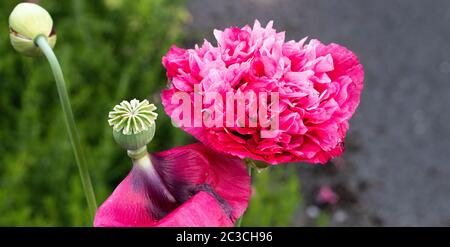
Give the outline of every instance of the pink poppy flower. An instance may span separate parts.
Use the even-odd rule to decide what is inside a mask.
[[[166,113],[183,129],[208,146],[220,152],[231,154],[240,158],[250,158],[274,164],[299,161],[314,163],[325,163],[332,158],[341,155],[344,149],[343,143],[349,126],[348,122],[358,106],[363,85],[364,71],[355,54],[344,47],[336,44],[325,45],[314,39],[306,43],[306,38],[298,42],[292,41],[285,42],[285,32],[277,32],[270,21],[265,28],[256,20],[253,27],[247,26],[240,28],[235,27],[213,31],[217,41],[217,47],[205,40],[202,46],[197,46],[193,49],[183,49],[173,46],[163,58],[162,62],[167,71],[170,87],[162,92],[162,100]],[[226,100],[227,94],[238,95],[253,92],[257,95],[264,93],[277,93],[279,100],[277,109],[273,104],[274,98],[265,103],[259,99],[250,97],[240,108],[244,110],[244,116],[240,118],[234,110],[237,106],[230,105],[231,114],[227,107],[231,104]],[[279,122],[276,129],[264,125],[260,118],[255,126],[248,124],[256,118],[250,111],[252,106],[259,103],[258,112],[269,111],[268,119],[273,119],[277,114]],[[208,119],[218,119],[222,122],[233,124],[213,125],[194,125],[198,118],[195,114],[196,107],[200,107],[200,113],[208,114]],[[191,111],[180,114],[179,110],[185,102],[173,99],[180,93],[186,93],[190,98]],[[215,92],[222,100],[195,102],[195,95],[207,95]],[[271,137],[262,136],[263,131],[270,131]],[[187,125],[184,117],[191,117]],[[223,109],[216,112],[211,111],[215,109]]]
[[[250,178],[242,161],[236,158],[217,153],[200,144],[193,144],[149,155],[151,162],[149,166],[135,163],[130,173],[119,185],[112,194],[98,209],[94,221],[94,226],[122,227],[141,226],[166,226],[170,227],[197,226],[233,226],[235,221],[241,216],[247,207],[250,194]]]
[[[338,203],[340,199],[339,195],[335,193],[331,187],[329,186],[323,185],[325,186],[321,186],[316,198],[318,202],[324,204],[328,204],[333,205]]]

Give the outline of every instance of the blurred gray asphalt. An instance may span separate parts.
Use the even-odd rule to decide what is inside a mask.
[[[213,40],[212,29],[236,25],[252,24],[255,18],[264,24],[274,19],[276,30],[287,30],[287,38],[298,40],[306,36],[320,39],[323,43],[335,42],[350,48],[358,55],[365,68],[365,87],[359,109],[352,120],[347,142],[348,150],[344,155],[346,166],[339,172],[317,172],[310,166],[301,166],[300,175],[307,190],[324,183],[343,183],[354,197],[349,207],[343,209],[349,216],[347,221],[337,225],[433,226],[450,225],[450,32],[450,1],[442,0],[429,1],[421,0],[379,0],[375,1],[345,0],[189,0],[188,5],[193,19],[188,28],[190,43],[201,43],[201,36]]]

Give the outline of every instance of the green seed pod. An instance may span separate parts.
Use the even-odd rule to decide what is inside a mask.
[[[148,100],[141,101],[134,99],[129,102],[127,101],[123,101],[118,105],[115,106],[113,110],[109,114],[109,125],[113,127],[113,135],[116,142],[124,148],[130,151],[140,150],[148,144],[153,138],[155,133],[157,113],[155,113],[156,107],[154,104],[149,104]]]
[[[42,53],[38,46],[34,43],[36,38],[39,36],[43,36],[47,38],[49,45],[53,48],[56,43],[56,34],[53,27],[53,21],[49,13],[45,9],[34,3],[19,3],[13,10],[9,17],[10,38],[12,46],[20,53],[27,56],[37,56],[42,54]]]

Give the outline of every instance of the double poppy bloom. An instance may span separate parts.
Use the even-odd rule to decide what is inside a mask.
[[[163,64],[167,71],[167,75],[170,82],[169,88],[162,92],[163,104],[168,115],[177,120],[177,109],[184,103],[172,99],[179,93],[186,93],[190,96],[193,109],[196,94],[204,95],[212,91],[219,94],[224,98],[230,93],[234,95],[251,92],[256,94],[274,92],[278,93],[279,105],[276,110],[279,120],[278,128],[274,130],[272,138],[262,138],[261,131],[268,131],[270,127],[244,125],[237,123],[231,126],[198,127],[193,124],[184,125],[180,122],[179,126],[208,146],[220,152],[229,154],[242,158],[249,158],[275,164],[290,162],[326,163],[329,159],[341,155],[344,149],[343,142],[349,126],[348,122],[358,106],[363,85],[364,69],[354,54],[346,48],[336,44],[325,45],[314,39],[306,43],[306,38],[298,42],[285,40],[285,32],[277,32],[272,27],[272,22],[263,28],[257,20],[252,28],[249,26],[228,28],[223,31],[214,30],[217,47],[205,40],[202,46],[191,49],[183,49],[173,46],[163,59]],[[247,101],[242,108],[246,109],[245,121],[252,117],[249,111],[256,98]],[[215,117],[238,120],[239,116],[226,116],[228,111],[222,116]],[[201,111],[209,110],[208,102],[203,102]],[[270,101],[265,108],[270,108]]]

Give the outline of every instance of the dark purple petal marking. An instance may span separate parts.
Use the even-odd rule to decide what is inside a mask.
[[[132,189],[137,193],[144,193],[148,199],[148,203],[147,208],[151,215],[156,219],[160,219],[164,217],[180,205],[180,204],[175,201],[171,200],[167,194],[164,189],[165,185],[159,181],[162,181],[154,178],[155,175],[150,173],[147,171],[136,165],[132,167],[131,175]]]
[[[194,193],[195,194],[201,191],[207,192],[208,193],[216,199],[226,214],[231,220],[232,218],[232,211],[233,209],[229,203],[222,197],[218,194],[216,192],[210,185],[205,183],[206,184],[202,184],[195,187],[193,191]]]

